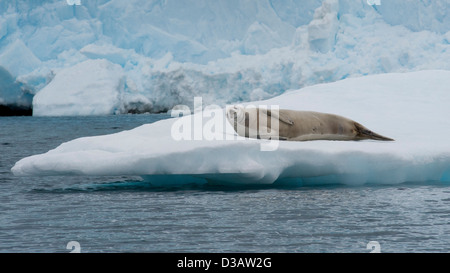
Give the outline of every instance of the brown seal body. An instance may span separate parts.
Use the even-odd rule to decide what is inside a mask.
[[[240,136],[265,139],[276,139],[292,141],[325,140],[363,140],[368,139],[384,141],[393,141],[393,139],[377,134],[355,121],[338,115],[309,111],[298,111],[282,109],[276,110],[270,110],[262,108],[245,108],[242,106],[234,106],[227,109],[227,117],[229,121]]]

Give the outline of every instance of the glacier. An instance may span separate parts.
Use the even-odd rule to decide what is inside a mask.
[[[448,103],[450,99],[450,71],[440,70],[401,73],[389,73],[345,79],[331,83],[324,83],[289,91],[270,99],[247,102],[246,106],[277,106],[282,109],[306,110],[333,113],[350,118],[381,134],[395,138],[394,142],[383,142],[371,140],[357,141],[313,141],[297,142],[250,139],[237,136],[224,115],[224,109],[216,105],[203,105],[192,114],[171,118],[113,134],[80,138],[69,141],[45,153],[23,158],[12,167],[12,173],[21,176],[73,175],[139,175],[145,181],[156,186],[178,185],[188,183],[202,184],[239,185],[255,184],[260,185],[312,185],[334,183],[350,185],[377,184],[396,184],[406,182],[440,181],[444,183],[450,182],[450,124]],[[193,126],[180,138],[180,124]]]
[[[36,109],[32,115],[95,115],[151,112],[164,112],[179,104],[192,105],[194,96],[202,96],[204,103],[221,105],[272,98],[289,90],[349,78],[375,74],[439,69],[450,70],[450,2],[445,0],[427,1],[403,0],[379,1],[381,5],[370,5],[368,0],[267,0],[257,1],[219,0],[215,1],[199,0],[182,1],[178,0],[134,0],[130,1],[112,0],[68,1],[64,0],[0,0],[0,105],[11,105]],[[87,81],[89,92],[84,92],[83,98],[101,97],[109,90],[108,98],[101,107],[98,99],[92,101],[74,98],[81,81]],[[76,71],[90,65],[109,67],[101,69],[103,86],[94,84],[95,79],[83,71]],[[59,82],[69,80],[64,89]],[[67,102],[53,99],[67,97]]]

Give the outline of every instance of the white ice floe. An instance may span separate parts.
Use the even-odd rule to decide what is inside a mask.
[[[167,185],[175,183],[261,184],[284,183],[314,184],[323,183],[339,183],[357,185],[368,183],[398,183],[412,181],[450,181],[450,88],[450,71],[430,70],[417,72],[384,74],[347,79],[333,83],[321,84],[289,92],[269,100],[249,103],[255,105],[277,105],[283,109],[308,110],[332,113],[344,116],[359,122],[375,132],[395,139],[395,142],[370,141],[318,141],[296,142],[279,141],[274,150],[266,151],[260,147],[271,144],[264,140],[247,139],[235,136],[233,129],[223,116],[224,110],[212,109],[179,118],[173,118],[141,126],[134,129],[109,135],[80,138],[65,143],[47,153],[28,157],[18,161],[12,169],[15,175],[35,176],[52,175],[139,175],[155,185]],[[189,123],[199,125],[182,140],[175,140],[174,133],[186,129],[179,125]],[[204,131],[199,133],[198,128]]]

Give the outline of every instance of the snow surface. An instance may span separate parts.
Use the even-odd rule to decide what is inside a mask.
[[[62,112],[61,101],[51,101],[53,97],[75,94],[59,88],[47,88],[51,81],[69,70],[82,77],[86,73],[74,71],[85,61],[102,59],[120,66],[123,71],[123,87],[109,89],[116,100],[106,100],[102,109],[109,109],[108,114],[167,111],[177,104],[192,104],[194,96],[202,96],[205,103],[225,104],[271,98],[283,93],[287,90],[364,75],[394,72],[418,71],[425,69],[450,69],[450,2],[446,0],[423,1],[409,0],[381,1],[381,5],[368,5],[367,0],[300,0],[216,0],[151,0],[97,0],[81,1],[81,5],[68,5],[67,0],[0,0],[0,80],[6,78],[0,88],[0,103],[33,104],[36,115],[86,115],[84,107],[96,108],[99,104],[67,97],[67,112]],[[103,87],[90,84],[90,92],[101,97],[105,91]],[[45,91],[49,100],[37,99],[31,103],[32,96]],[[110,76],[108,85],[116,87],[113,70]],[[69,82],[75,85],[85,78],[78,78]],[[44,107],[54,103],[55,107]],[[58,107],[61,111],[53,112]]]
[[[344,116],[359,122],[375,132],[395,139],[395,142],[367,141],[318,141],[298,142],[257,140],[238,137],[226,120],[223,108],[213,108],[182,117],[165,120],[109,135],[79,138],[65,143],[47,153],[28,157],[18,161],[12,169],[15,175],[33,176],[52,175],[139,175],[154,185],[166,185],[182,183],[255,184],[289,183],[300,184],[336,183],[355,185],[367,183],[395,183],[419,181],[450,181],[450,111],[448,105],[450,101],[450,71],[430,70],[417,72],[383,74],[347,79],[336,82],[316,85],[289,92],[269,100],[252,102],[251,105],[277,105],[283,109],[308,110],[332,113]],[[180,126],[190,124],[195,126],[190,133],[183,135],[189,128]]]

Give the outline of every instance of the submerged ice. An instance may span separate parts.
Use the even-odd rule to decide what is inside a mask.
[[[448,102],[450,98],[450,71],[430,70],[417,72],[385,74],[346,79],[332,83],[321,84],[290,91],[272,99],[249,102],[245,105],[276,105],[282,109],[305,110],[333,113],[353,119],[378,132],[394,138],[395,142],[361,141],[315,141],[297,142],[279,141],[270,149],[266,149],[271,143],[266,140],[249,139],[238,137],[224,115],[224,109],[215,107],[208,109],[204,103],[202,111],[190,115],[165,120],[109,135],[79,138],[65,143],[46,153],[28,157],[18,161],[11,171],[16,175],[34,176],[53,175],[138,175],[153,185],[165,185],[185,183],[252,184],[294,183],[303,184],[340,183],[354,185],[369,183],[395,183],[423,181],[450,181],[450,145],[448,141],[450,125]],[[193,129],[183,137],[174,137],[174,128],[179,131]],[[191,128],[183,128],[178,124],[201,124]]]
[[[450,23],[449,18],[450,2],[445,0],[427,1],[402,0],[381,1],[381,5],[369,5],[367,0],[309,0],[303,1],[281,0],[247,1],[228,0],[210,1],[157,1],[134,0],[130,1],[110,0],[80,1],[80,5],[67,5],[79,1],[51,0],[47,1],[0,1],[0,104],[16,104],[35,108],[34,115],[84,115],[134,113],[167,111],[177,104],[192,104],[194,96],[202,96],[205,103],[224,104],[266,99],[282,94],[286,91],[325,82],[372,74],[413,71],[428,69],[450,69]],[[84,68],[91,64],[100,69],[101,76],[98,83]],[[80,82],[85,82],[87,89],[77,98]],[[107,91],[109,97],[99,105]],[[67,79],[67,84],[61,85],[61,79]]]

